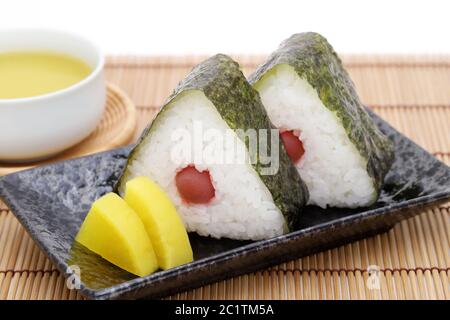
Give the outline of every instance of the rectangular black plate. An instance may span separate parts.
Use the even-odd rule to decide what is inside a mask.
[[[382,130],[396,143],[396,160],[386,179],[379,201],[372,207],[352,210],[331,208],[325,210],[309,206],[302,215],[300,230],[278,237],[263,241],[247,242],[223,239],[218,240],[190,234],[195,258],[195,262],[165,271],[160,271],[143,278],[138,278],[116,267],[79,245],[73,246],[73,240],[93,201],[112,189],[126,161],[129,147],[71,160],[8,175],[0,179],[0,195],[39,246],[57,267],[62,272],[67,276],[71,274],[67,267],[71,265],[79,265],[81,272],[81,291],[86,297],[94,299],[109,299],[146,297],[155,298],[236,275],[250,272],[387,230],[400,220],[413,216],[429,205],[444,202],[450,198],[450,168],[392,128],[384,121],[373,115]]]

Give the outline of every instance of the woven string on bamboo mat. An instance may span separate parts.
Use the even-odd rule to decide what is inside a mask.
[[[449,281],[450,277],[450,203],[426,211],[411,219],[401,222],[388,232],[253,273],[229,279],[168,297],[168,299],[382,299],[450,299]],[[446,163],[450,165],[450,56],[344,56],[343,60],[355,83],[363,102],[400,131]],[[63,277],[36,246],[4,204],[0,202],[0,299],[83,299],[76,290],[68,290]],[[202,57],[122,57],[109,57],[106,68],[107,79],[127,92],[138,107],[139,120],[135,138],[145,125],[152,120],[161,104],[175,86]],[[241,56],[237,58],[246,74],[252,71],[264,57]],[[371,281],[368,266],[376,266],[379,270],[379,285],[367,285]]]

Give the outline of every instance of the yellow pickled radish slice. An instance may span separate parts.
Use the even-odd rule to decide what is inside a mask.
[[[126,182],[124,201],[139,215],[145,226],[152,243],[161,269],[168,269],[193,261],[193,254],[187,233],[182,221],[170,199],[162,189],[157,184],[146,177],[138,177]]]
[[[128,206],[124,200],[114,193],[108,193],[94,202],[79,231],[75,239],[78,242],[110,262],[129,272],[139,276],[145,276],[150,274],[158,269],[157,259],[150,239],[141,220],[134,210]]]

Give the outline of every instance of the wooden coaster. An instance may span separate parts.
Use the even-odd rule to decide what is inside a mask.
[[[131,142],[136,126],[136,109],[133,103],[127,95],[115,85],[107,84],[107,100],[103,118],[93,133],[81,142],[73,147],[51,158],[36,162],[23,164],[6,164],[0,163],[0,176],[41,165],[72,158],[78,157],[119,147]]]

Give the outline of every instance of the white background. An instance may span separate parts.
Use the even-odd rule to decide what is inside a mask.
[[[405,1],[386,0],[368,1],[357,0],[327,1],[321,0],[295,1],[275,0],[269,1],[221,0],[187,0],[183,1],[165,0],[154,1],[134,0],[0,0],[0,29],[17,28],[55,28],[78,33],[90,37],[107,53],[161,54],[238,53],[267,53],[275,49],[281,40],[296,32],[313,31],[323,33],[339,53],[450,53],[450,1],[438,1],[434,0],[420,1],[413,0]]]

